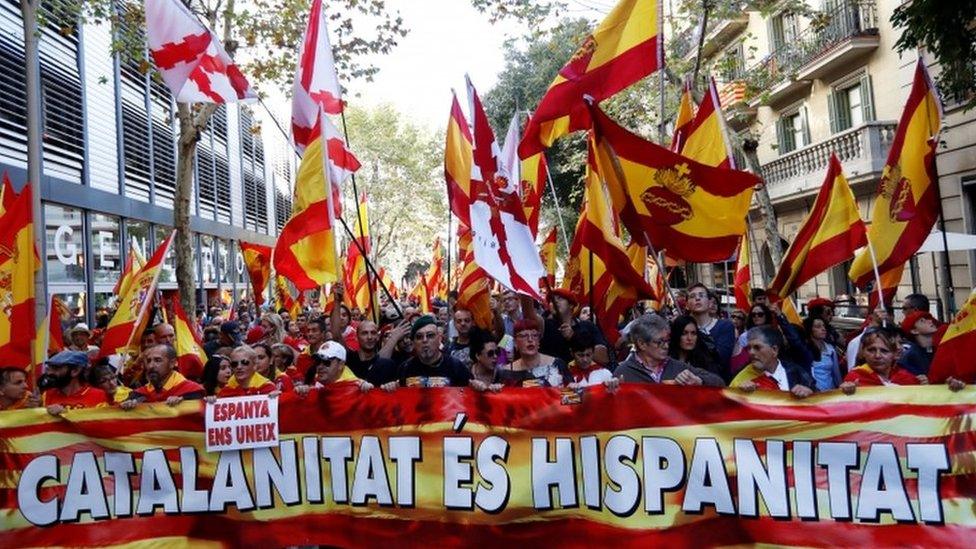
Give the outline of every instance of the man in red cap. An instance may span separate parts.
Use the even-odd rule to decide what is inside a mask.
[[[939,329],[938,321],[928,312],[922,311],[915,311],[908,314],[901,323],[901,329],[905,337],[906,344],[898,361],[899,365],[915,375],[927,375],[935,352],[937,333]]]

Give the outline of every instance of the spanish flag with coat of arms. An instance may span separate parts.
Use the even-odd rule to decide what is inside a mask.
[[[34,227],[32,219],[32,187],[28,184],[18,195],[12,191],[12,185],[5,184],[3,195],[4,211],[0,218],[0,364],[28,369],[32,367],[33,342],[36,334],[34,273],[37,267],[34,244]]]

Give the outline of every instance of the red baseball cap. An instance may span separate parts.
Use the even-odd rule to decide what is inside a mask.
[[[928,312],[922,311],[915,311],[905,316],[901,324],[901,330],[906,334],[910,334],[916,323],[920,320],[927,318],[937,325],[938,325],[938,321]]]

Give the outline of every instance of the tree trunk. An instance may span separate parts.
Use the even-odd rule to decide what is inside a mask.
[[[757,186],[755,193],[764,222],[764,232],[775,271],[782,262],[783,253],[776,215],[764,179],[761,184]],[[748,170],[762,178],[761,171],[757,153],[758,141],[751,139],[747,139],[743,142],[742,149]],[[767,285],[770,281],[764,281]]]

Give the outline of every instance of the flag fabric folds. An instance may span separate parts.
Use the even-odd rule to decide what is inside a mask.
[[[489,331],[492,327],[493,317],[490,301],[491,281],[487,274],[475,262],[472,242],[471,231],[465,227],[460,227],[458,231],[458,261],[464,264],[459,276],[457,306],[471,311],[476,325]]]
[[[674,128],[670,149],[676,152],[680,152],[686,139],[691,123],[695,119],[694,110],[694,103],[690,81],[685,81],[680,98],[678,111],[675,119]]]
[[[430,295],[428,291],[428,283],[426,275],[422,275],[417,281],[409,296],[417,305],[420,309],[422,314],[429,314],[433,312],[433,307]]]
[[[584,41],[571,58],[558,73],[530,119],[519,148],[519,156],[525,158],[542,151],[560,137],[569,133],[590,127],[590,116],[583,98],[589,95],[596,103],[606,99],[662,67],[664,62],[659,0],[620,0],[609,14]]]
[[[828,269],[852,257],[858,249],[866,245],[866,228],[859,214],[856,201],[844,175],[840,162],[835,155],[831,155],[825,180],[809,213],[801,225],[791,245],[785,254],[781,265],[767,292],[773,300],[783,299],[797,290],[802,284]]]
[[[433,256],[427,274],[427,290],[432,299],[437,298],[446,299],[447,290],[444,272],[444,257],[443,248],[439,236],[435,241],[433,249]]]
[[[240,241],[240,245],[245,267],[248,273],[252,288],[256,307],[261,307],[265,300],[265,293],[270,277],[270,271],[272,255],[273,251],[271,247]]]
[[[944,383],[949,376],[954,377],[968,383],[976,383],[976,362],[973,358],[972,350],[976,348],[976,290],[975,288],[961,309],[956,315],[946,330],[936,350],[929,372],[929,382],[934,383]]]
[[[71,314],[66,304],[56,294],[52,294],[48,311],[47,333],[47,343],[46,347],[47,357],[65,349],[64,335],[62,323],[62,320]],[[42,362],[42,360],[35,360],[35,362]]]
[[[521,161],[520,175],[521,181],[520,192],[527,222],[534,239],[538,236],[538,230],[541,208],[542,197],[547,180],[548,168],[544,153],[538,153]]]
[[[120,296],[125,294],[134,277],[145,265],[146,260],[133,241],[129,247],[129,251],[120,277],[113,289],[113,294]]]
[[[937,143],[933,137],[938,134],[941,123],[941,106],[938,95],[920,58],[916,68],[913,84],[896,132],[882,175],[868,230],[868,238],[876,255],[878,271],[882,273],[907,262],[929,235],[938,215],[938,197],[935,150]],[[857,287],[866,288],[874,278],[871,252],[866,248],[856,256],[848,275]]]
[[[364,251],[367,256],[371,253],[371,242],[369,230],[369,222],[366,205],[366,195],[360,196],[359,218],[353,222],[355,241],[350,241],[347,249],[345,269],[344,268],[346,290],[344,294],[345,304],[351,308],[358,307],[368,318],[377,308],[374,282],[368,273]]]
[[[540,251],[540,258],[546,270],[546,280],[549,287],[554,289],[555,285],[555,276],[557,264],[557,236],[555,225],[550,231],[542,244]]]
[[[498,145],[479,96],[470,79],[466,75],[466,83],[470,108],[473,143],[473,166],[471,178],[473,185],[479,182],[484,184],[491,191],[502,191],[506,193],[514,193],[514,188],[507,180],[507,171],[500,161],[501,151]]]
[[[322,0],[312,0],[302,44],[300,48],[293,87],[292,118],[292,132],[296,147],[301,153],[321,132],[320,110],[330,114],[342,113],[343,105],[332,49],[328,35],[325,15],[323,11]]]
[[[187,315],[178,298],[171,300],[174,315],[172,319],[175,336],[174,346],[177,354],[177,359],[180,373],[191,379],[202,379],[203,369],[207,359],[200,335]]]
[[[656,251],[666,250],[669,257],[697,262],[721,262],[733,255],[746,228],[745,221],[754,187],[760,180],[750,173],[707,166],[641,138],[615,123],[594,104],[593,110],[595,163],[606,185],[615,211],[630,234],[639,239],[646,233]]]
[[[464,226],[470,226],[470,186],[473,164],[473,139],[466,119],[455,94],[452,101],[451,111],[446,133],[444,171],[451,211]]]
[[[120,296],[117,309],[105,331],[99,357],[115,354],[123,354],[129,351],[139,352],[139,338],[149,322],[149,311],[155,295],[159,276],[162,270],[164,260],[168,252],[176,231],[174,230],[160,245],[144,266],[135,276],[126,294]]]
[[[734,296],[736,303],[736,307],[744,311],[749,311],[751,304],[751,279],[750,248],[747,234],[743,234],[738,252],[734,274]]]
[[[723,168],[735,168],[734,161],[728,144],[724,136],[723,127],[724,120],[714,79],[709,82],[708,92],[704,97],[693,120],[681,128],[683,132],[679,148],[673,150],[704,165]]]
[[[215,103],[248,102],[258,99],[256,94],[245,77],[227,53],[219,39],[179,0],[146,0],[145,4],[147,40],[150,53],[164,81],[178,102],[197,103]]]
[[[311,143],[305,152],[296,177],[291,217],[282,229],[276,243],[273,255],[273,263],[276,273],[286,277],[300,290],[310,290],[338,280],[339,262],[335,247],[334,232],[335,219],[332,193],[327,193],[328,183],[325,174],[325,160],[322,139],[318,138]]]
[[[32,370],[33,364],[32,355],[36,333],[34,273],[38,266],[34,243],[34,227],[32,217],[32,187],[29,183],[19,194],[14,193],[11,186],[5,185],[3,201],[8,201],[4,212],[0,219],[0,305],[0,364]]]
[[[286,310],[290,313],[296,309],[297,301],[293,297],[287,283],[286,279],[280,275],[276,275],[275,280],[274,292],[275,306],[276,311]]]

